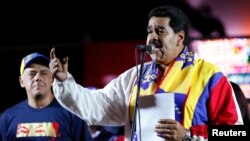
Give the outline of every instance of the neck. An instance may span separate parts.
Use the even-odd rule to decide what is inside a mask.
[[[39,109],[43,108],[47,106],[53,101],[54,97],[54,96],[53,94],[49,94],[44,97],[39,96],[34,98],[28,98],[28,102],[31,107]]]
[[[172,61],[167,64],[160,64],[161,67],[165,70],[175,61],[175,57]]]

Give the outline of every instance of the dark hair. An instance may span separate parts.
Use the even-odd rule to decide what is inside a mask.
[[[231,84],[235,93],[236,99],[238,103],[242,116],[244,124],[249,125],[250,125],[250,115],[248,107],[248,103],[246,98],[243,92],[239,86],[239,85],[231,81],[230,82]]]
[[[172,6],[159,6],[161,7],[156,7],[151,10],[148,15],[148,17],[149,19],[153,17],[169,17],[170,19],[170,26],[173,30],[176,33],[182,30],[185,32],[185,38],[183,43],[185,44],[183,45],[187,45],[188,41],[188,27],[189,29],[188,20],[186,14],[184,12],[177,8]]]

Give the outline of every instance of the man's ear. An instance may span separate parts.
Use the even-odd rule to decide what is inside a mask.
[[[24,82],[21,75],[20,77],[19,75],[19,82],[21,87],[24,88]]]
[[[182,30],[178,32],[177,35],[178,36],[177,41],[177,46],[182,46],[185,38],[185,32]]]

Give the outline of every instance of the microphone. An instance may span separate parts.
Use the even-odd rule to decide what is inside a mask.
[[[139,45],[138,44],[137,49],[141,49],[140,50],[149,52],[150,54],[154,53],[156,48],[155,45],[151,44],[147,45]]]

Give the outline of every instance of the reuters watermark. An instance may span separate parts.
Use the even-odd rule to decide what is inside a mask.
[[[209,128],[208,136],[208,140],[225,139],[223,138],[234,139],[239,139],[239,141],[249,141],[250,135],[250,127],[246,125],[229,125],[231,126],[225,125],[219,125],[221,126],[210,125]]]

